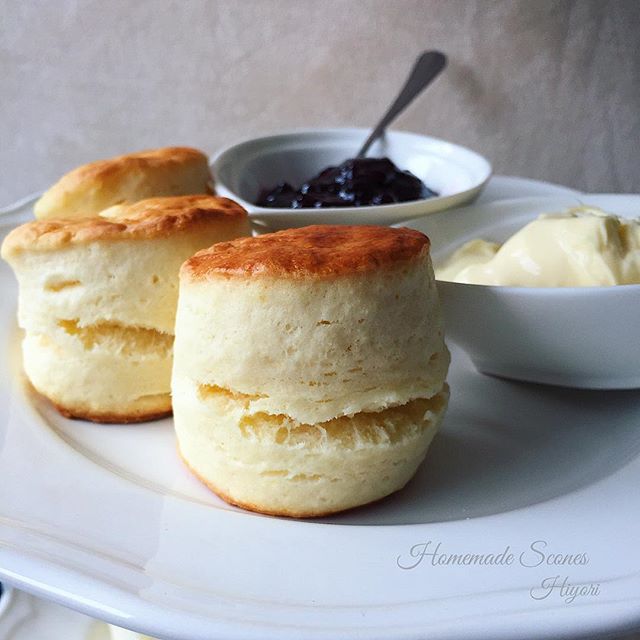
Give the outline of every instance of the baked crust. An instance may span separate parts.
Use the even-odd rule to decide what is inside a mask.
[[[239,221],[247,218],[247,213],[240,205],[230,199],[208,195],[190,195],[147,199],[131,204],[113,206],[94,217],[81,219],[37,220],[21,225],[9,233],[2,245],[2,258],[14,256],[23,251],[55,251],[70,245],[104,241],[136,240],[169,236],[202,224]]]
[[[167,188],[167,178],[173,176],[177,186],[185,179],[190,181],[194,175],[201,176],[203,192],[211,193],[204,183],[206,179],[211,179],[207,155],[197,149],[186,147],[167,147],[126,154],[85,164],[64,175],[61,179],[45,192],[35,205],[34,211],[37,218],[48,218],[60,216],[70,204],[69,195],[98,197],[98,203],[116,196],[120,188],[130,184],[132,188]],[[142,196],[179,194],[180,192],[155,191]],[[105,202],[103,208],[119,201],[111,198],[111,202]],[[182,193],[194,193],[194,191],[182,191]],[[77,204],[74,200],[72,205],[74,209]],[[88,215],[95,215],[94,210]]]
[[[60,414],[65,418],[83,420],[103,424],[130,424],[153,421],[172,416],[172,409],[165,410],[142,412],[114,413],[112,412],[108,413],[94,412],[76,407],[72,408],[59,405],[52,401],[53,405]]]
[[[374,271],[387,267],[395,267],[426,255],[430,246],[429,238],[420,232],[406,228],[393,228],[377,226],[357,226],[316,225],[219,243],[197,253],[183,264],[180,276],[196,280],[217,276],[230,277],[263,276],[294,278],[327,278]]]
[[[158,420],[172,415],[171,397],[169,393],[144,398],[137,409],[130,408],[123,411],[97,411],[85,405],[64,403],[38,390],[25,375],[25,381],[31,393],[37,394],[46,400],[65,418],[90,421],[95,423],[116,424],[125,424],[138,423]]]
[[[256,504],[236,500],[216,487],[213,483],[194,470],[184,456],[178,446],[178,454],[183,463],[192,474],[204,485],[217,496],[229,504],[236,507],[259,514],[277,517],[284,517],[304,519],[315,518],[319,518],[347,512],[362,508],[388,498],[390,494],[375,499],[366,503],[351,507],[326,510],[298,510],[276,509],[266,509]],[[394,493],[403,489],[402,487],[393,492]]]
[[[54,185],[46,192],[52,194],[56,191],[67,191],[76,189],[80,184],[89,181],[105,181],[121,173],[148,171],[172,163],[178,165],[197,164],[207,160],[206,154],[194,148],[186,147],[165,147],[126,154],[92,162],[78,167],[67,173]]]

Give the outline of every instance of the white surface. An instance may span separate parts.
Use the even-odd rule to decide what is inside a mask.
[[[147,637],[124,629],[112,626],[69,609],[6,586],[0,604],[0,640],[143,640]]]
[[[11,590],[5,595],[0,606],[0,640],[110,640],[109,633],[105,624],[66,608],[55,605],[17,590]]]
[[[499,200],[528,197],[574,196],[580,196],[579,192],[570,188],[551,183],[512,176],[493,175],[475,202],[475,204],[484,204],[493,202]]]
[[[640,285],[604,287],[540,288],[471,285],[440,281],[439,288],[444,309],[447,336],[465,348],[479,371],[515,379],[576,387],[600,389],[640,388]],[[581,196],[518,199],[468,207],[430,216],[407,224],[428,234],[432,242],[432,254],[436,264],[473,237],[502,242],[542,213],[560,211],[581,203],[604,207],[609,212],[621,215],[640,214],[640,196],[631,195],[605,196]]]
[[[376,206],[314,209],[282,209],[257,207],[254,203],[263,189],[271,189],[281,182],[287,182],[297,187],[329,166],[335,166],[354,156],[369,133],[366,129],[318,129],[272,135],[245,141],[220,151],[212,161],[212,169],[218,193],[238,201],[255,217],[274,229],[303,226],[321,221],[327,224],[387,224],[464,204],[478,195],[491,175],[491,166],[485,158],[470,150],[439,139],[406,132],[390,131],[372,146],[368,155],[372,157],[388,157],[401,169],[411,171],[440,196],[417,201]]]
[[[463,352],[453,348],[451,409],[422,470],[404,491],[380,503],[326,521],[296,522],[247,514],[223,504],[193,479],[176,458],[170,420],[142,425],[106,427],[61,419],[48,405],[25,390],[20,375],[13,282],[4,265],[0,268],[0,340],[7,354],[0,366],[0,571],[3,580],[110,621],[161,637],[178,639],[287,638],[449,638],[564,638],[624,631],[640,625],[640,507],[632,489],[640,482],[640,394],[636,392],[582,392],[503,381],[477,374]],[[415,545],[440,542],[445,553],[499,553],[507,544],[516,555],[543,539],[554,554],[588,554],[587,565],[430,566],[427,558],[412,570],[398,567],[414,562]],[[538,601],[542,580],[555,575],[567,576],[571,584],[599,584],[599,594],[566,603],[556,591]]]
[[[125,640],[141,640],[148,637],[120,628],[111,626],[45,600],[39,599],[13,589],[10,607],[4,616],[0,616],[0,640]],[[635,634],[616,640],[638,640],[640,635]]]
[[[130,631],[112,626],[69,609],[6,586],[0,604],[0,640],[142,640],[146,637]]]

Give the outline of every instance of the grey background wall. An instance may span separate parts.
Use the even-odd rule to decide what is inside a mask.
[[[417,53],[424,48],[440,48],[451,57],[447,73],[399,120],[398,128],[427,133],[465,144],[488,156],[498,172],[545,179],[592,191],[640,191],[640,1],[626,0],[127,0],[0,0],[0,205],[44,187],[77,164],[118,153],[166,144],[190,144],[212,151],[236,139],[273,129],[323,125],[371,125],[387,105]]]

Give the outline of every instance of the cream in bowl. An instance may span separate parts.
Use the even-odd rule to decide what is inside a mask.
[[[588,196],[583,197],[523,198],[467,207],[439,213],[404,224],[427,234],[431,239],[447,338],[462,347],[480,372],[513,379],[581,388],[604,389],[640,388],[640,285],[633,275],[638,264],[638,230],[636,217],[640,209],[640,195]],[[458,277],[465,282],[450,281]]]
[[[578,206],[556,213],[542,214],[501,244],[481,239],[471,240],[455,251],[436,271],[437,279],[470,284],[535,287],[571,287],[640,284],[640,219],[626,219],[606,212],[599,208]]]

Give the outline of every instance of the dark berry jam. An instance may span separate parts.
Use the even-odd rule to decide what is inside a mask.
[[[256,204],[261,207],[284,208],[318,208],[368,206],[404,202],[428,198],[438,195],[410,172],[401,170],[388,158],[360,158],[348,160],[336,167],[328,167],[317,176],[306,182],[298,189],[287,183],[280,183],[275,188],[263,190]]]

